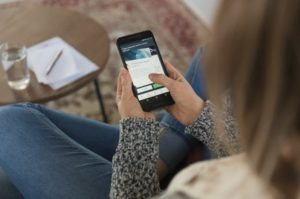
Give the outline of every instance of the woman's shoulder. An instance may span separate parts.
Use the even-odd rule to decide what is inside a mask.
[[[232,198],[230,199],[239,198],[262,198],[266,199],[275,197],[271,188],[266,186],[255,174],[250,167],[244,154],[240,154],[224,158],[196,163],[188,167],[175,176],[168,189],[165,195],[177,193],[183,193],[191,198]]]

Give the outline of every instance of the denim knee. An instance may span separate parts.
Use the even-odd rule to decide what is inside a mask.
[[[10,115],[15,114],[22,114],[22,111],[26,111],[29,109],[27,108],[38,110],[40,109],[40,105],[39,104],[35,104],[30,102],[22,102],[24,103],[20,103],[12,104],[0,107],[0,115],[4,116],[8,114]]]
[[[39,105],[38,105],[31,103],[20,103],[16,104],[13,104],[0,107],[0,131],[1,133],[11,131],[12,128],[19,128],[22,122],[20,121],[29,120],[33,116],[32,111],[29,111],[29,109],[37,109]]]
[[[4,107],[11,107],[26,108],[26,109],[29,108],[38,109],[40,105],[38,104],[37,104],[30,102],[20,102],[22,103],[11,104]]]

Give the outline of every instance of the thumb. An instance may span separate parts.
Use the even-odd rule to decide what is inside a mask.
[[[155,74],[153,73],[149,75],[149,79],[155,83],[156,83],[160,84],[166,87],[170,90],[171,90],[172,85],[174,82],[174,80],[170,78],[165,75],[161,74]]]

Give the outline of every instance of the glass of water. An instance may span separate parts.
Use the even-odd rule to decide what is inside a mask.
[[[2,46],[1,53],[1,57],[2,65],[6,74],[7,82],[8,80],[8,85],[13,89],[17,90],[21,90],[26,89],[29,84],[30,80],[30,75],[29,70],[27,64],[27,59],[26,48],[23,44],[17,43],[4,43]]]

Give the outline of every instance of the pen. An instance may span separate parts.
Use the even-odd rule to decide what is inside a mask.
[[[46,72],[46,76],[49,75],[49,74],[52,70],[54,66],[62,54],[63,52],[62,48],[61,50],[57,52],[51,61],[47,68]]]

